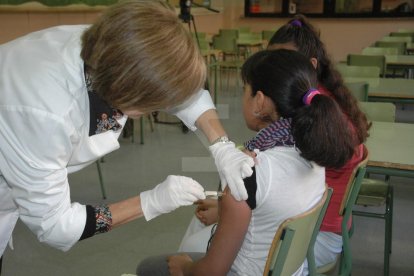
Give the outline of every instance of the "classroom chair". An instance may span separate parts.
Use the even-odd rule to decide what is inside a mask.
[[[398,51],[396,55],[403,55],[407,54],[407,42],[399,41],[377,41],[375,44],[376,47],[383,48],[394,48],[398,49]],[[393,69],[391,70],[387,69],[386,72],[385,76],[388,77],[394,77],[405,78],[408,74],[407,70],[403,69]],[[384,53],[384,55],[391,55],[391,53]],[[401,38],[399,37],[394,37],[397,38]]]
[[[320,267],[316,267],[313,252],[313,248],[316,237],[313,237],[312,243],[309,248],[307,257],[308,263],[309,275],[313,276],[318,275],[326,275],[323,273],[330,273],[336,266],[339,260],[339,275],[351,275],[352,267],[352,257],[350,245],[350,238],[352,234],[352,228],[348,230],[348,223],[351,217],[353,208],[357,198],[366,169],[366,165],[368,161],[368,150],[364,145],[364,152],[363,159],[354,169],[350,177],[340,208],[339,213],[343,218],[341,226],[343,245],[343,249],[341,254],[335,262]]]
[[[398,55],[400,51],[397,47],[391,48],[393,47],[366,47],[362,49],[362,54],[367,55]]]
[[[406,54],[407,44],[406,42],[398,41],[376,41],[374,45],[376,46],[374,47],[391,48],[396,48],[398,49],[398,53],[396,54],[402,55]]]
[[[395,122],[395,118],[396,108],[394,104],[393,103],[385,102],[372,102],[362,101],[358,103],[361,110],[362,111],[366,114],[368,120],[371,121],[392,122]]]
[[[386,71],[386,63],[385,56],[383,55],[373,55],[353,54],[348,54],[347,59],[347,65],[362,66],[375,66],[379,68],[380,72],[380,76],[384,76]]]
[[[383,219],[385,223],[384,254],[384,262],[383,272],[385,276],[389,276],[389,261],[392,245],[392,228],[393,206],[393,187],[390,178],[387,174],[384,180],[380,179],[376,179],[364,178],[362,182],[361,188],[355,205],[362,207],[355,210],[353,210],[353,215],[366,217]],[[360,102],[359,104],[361,109],[367,116],[370,121],[395,122],[395,105],[391,103],[379,102]],[[367,207],[379,207],[384,205],[384,211],[379,213],[366,210]]]
[[[309,273],[311,275],[315,275],[316,273],[316,268],[314,252],[314,247],[318,233],[319,233],[321,225],[323,220],[333,192],[333,189],[328,187],[327,189],[328,195],[327,193],[327,198],[317,220],[309,245],[306,258],[308,263]]]
[[[414,42],[414,31],[410,32],[391,32],[390,35],[392,37],[411,37],[411,42]]]
[[[102,196],[104,200],[105,199],[107,198],[106,196],[106,192],[104,184],[102,172],[100,163],[101,161],[102,160],[98,160],[95,162],[97,166],[98,175],[101,189]]]
[[[399,35],[395,36],[395,35],[393,36],[385,36],[380,39],[380,41],[389,42],[403,42],[408,43],[412,42],[412,38],[409,36],[403,36]]]
[[[223,28],[219,29],[219,34],[217,35],[224,37],[231,38],[235,38],[236,40],[239,36],[239,32],[240,33],[239,29],[221,29]]]
[[[380,76],[380,68],[376,66],[366,66],[352,65],[348,65],[344,63],[339,63],[336,65],[336,69],[340,72],[342,77],[345,78],[349,77],[364,78],[364,77],[369,78],[379,78]]]
[[[345,85],[357,100],[363,102],[367,102],[368,100],[368,90],[369,86],[368,83],[364,82],[344,82]]]
[[[317,205],[308,211],[294,217],[285,220],[279,227],[273,239],[268,255],[263,275],[266,276],[274,275],[283,276],[290,276],[302,265],[306,257],[309,245],[311,239],[317,222],[321,212],[327,201],[328,193],[328,189],[326,189],[321,199]]]
[[[243,33],[250,33],[251,31],[250,27],[248,26],[242,26],[238,28],[239,34],[239,35]]]
[[[268,43],[276,31],[274,30],[262,30],[262,39],[267,41]]]
[[[236,87],[239,88],[239,73],[242,67],[243,61],[240,57],[237,45],[236,39],[230,37],[214,36],[213,39],[213,48],[216,49],[221,50],[223,54],[223,59],[215,62],[211,64],[219,73],[220,83],[220,87],[222,90],[223,82],[223,76],[226,71],[227,73],[227,88],[229,87],[230,73],[235,70]],[[226,58],[231,56],[231,59]]]

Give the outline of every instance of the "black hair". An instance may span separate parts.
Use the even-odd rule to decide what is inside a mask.
[[[368,132],[370,126],[364,113],[359,108],[356,99],[344,84],[341,75],[335,68],[331,61],[323,43],[320,39],[320,33],[310,23],[305,16],[299,14],[278,29],[269,41],[269,47],[274,44],[280,44],[291,43],[304,55],[309,59],[316,58],[318,62],[317,71],[318,82],[331,93],[336,102],[338,103],[342,110],[348,117],[352,123],[357,137],[358,144],[364,143],[369,135]]]
[[[272,100],[279,116],[285,118],[292,118],[292,133],[296,146],[300,151],[302,157],[325,167],[340,168],[351,158],[354,152],[355,142],[352,136],[352,131],[346,117],[337,103],[331,97],[321,94],[314,96],[310,105],[304,105],[303,96],[311,89],[316,87],[317,83],[316,71],[305,56],[296,51],[282,49],[280,50],[267,50],[258,52],[246,60],[241,71],[243,81],[251,86],[253,97],[259,90]]]

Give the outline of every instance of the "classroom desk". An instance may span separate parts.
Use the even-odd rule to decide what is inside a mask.
[[[388,69],[408,69],[409,78],[413,78],[414,76],[413,69],[414,71],[414,55],[385,55],[386,61],[386,65]]]
[[[369,136],[366,143],[369,153],[369,160],[367,166],[367,173],[375,173],[393,176],[397,176],[414,178],[414,124],[382,122],[378,122],[374,121],[370,130],[370,138]]]
[[[366,82],[369,84],[369,88],[368,93],[369,101],[375,101],[401,103],[407,103],[414,104],[414,79],[396,78],[363,78],[349,77],[344,79],[345,82]]]

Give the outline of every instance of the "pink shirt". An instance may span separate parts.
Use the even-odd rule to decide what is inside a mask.
[[[339,211],[342,200],[351,174],[353,170],[363,158],[363,146],[362,144],[357,147],[353,156],[342,168],[338,169],[326,168],[326,181],[329,187],[333,188],[333,193],[320,229],[320,231],[340,233],[342,232],[341,230],[342,216],[339,215]],[[319,85],[318,89],[322,94],[326,95],[331,96],[331,93],[324,88]]]

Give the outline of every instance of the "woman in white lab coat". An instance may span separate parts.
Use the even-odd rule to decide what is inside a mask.
[[[128,116],[136,119],[143,114],[158,110],[165,110],[177,116],[191,129],[200,128],[212,143],[210,149],[220,173],[223,185],[228,184],[236,198],[247,199],[247,194],[242,185],[242,177],[250,176],[253,160],[236,149],[228,139],[219,121],[208,91],[202,89],[206,74],[204,62],[190,36],[172,8],[161,1],[134,0],[122,2],[111,7],[92,26],[59,26],[32,33],[0,46],[0,257],[11,239],[11,235],[18,217],[36,234],[39,240],[64,251],[69,250],[76,242],[143,216],[148,220],[204,197],[203,189],[195,180],[182,176],[169,176],[153,189],[123,201],[107,205],[93,206],[71,202],[67,175],[86,166],[119,147],[118,138]]]

